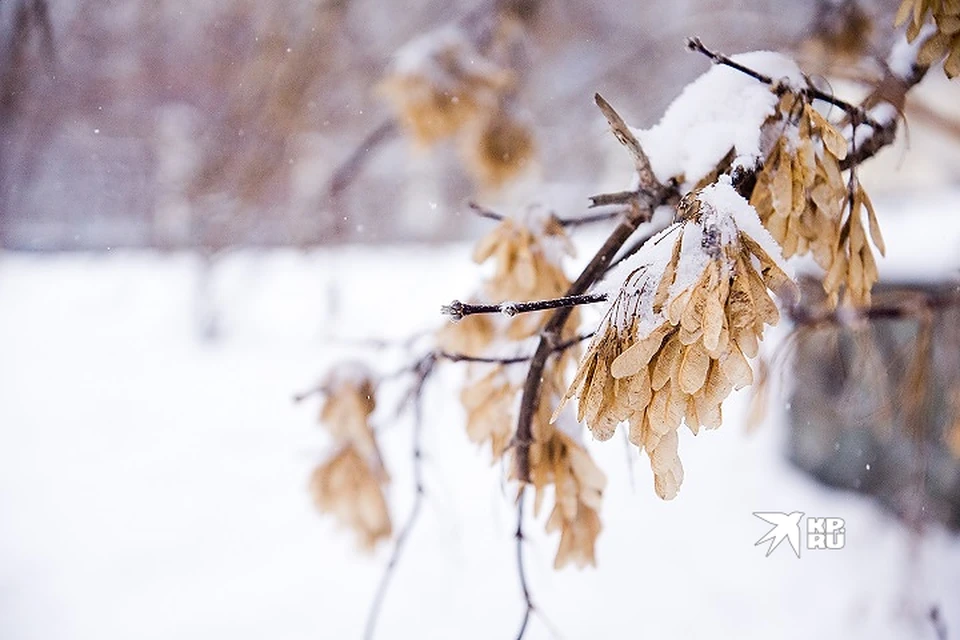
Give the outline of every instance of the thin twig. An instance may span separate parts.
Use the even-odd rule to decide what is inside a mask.
[[[517,527],[515,536],[516,540],[516,548],[517,570],[525,607],[520,628],[517,635],[517,640],[524,638],[531,616],[536,609],[532,599],[527,579],[523,556],[524,534],[523,530],[524,510],[524,499],[527,488],[522,484],[517,503]]]
[[[493,211],[473,201],[469,201],[467,204],[468,208],[475,214],[481,217],[497,221],[501,221],[506,217],[503,215]]]
[[[946,624],[941,614],[939,606],[935,605],[931,607],[929,614],[930,620],[935,632],[937,640],[947,640],[948,636]]]
[[[533,355],[520,356],[505,358],[495,357],[473,356],[463,354],[439,351],[435,354],[440,358],[454,362],[465,362],[498,364],[507,365],[528,362],[532,359]],[[558,344],[554,349],[555,352],[563,351],[575,345],[592,338],[596,332],[591,332],[586,334],[582,334]]]
[[[612,220],[624,214],[626,210],[625,208],[618,208],[618,209],[591,214],[573,218],[557,218],[557,222],[564,227],[575,227],[587,224]],[[474,202],[470,201],[467,205],[473,213],[481,217],[497,221],[501,221],[505,219],[504,215],[482,206]],[[591,208],[600,205],[592,204]],[[610,203],[613,204],[623,204],[621,203]]]
[[[633,158],[641,187],[647,187],[659,184],[653,172],[649,159],[635,135],[619,114],[613,108],[598,92],[594,97],[596,104],[608,122],[613,133]]]
[[[415,492],[414,502],[408,517],[395,541],[391,556],[382,576],[368,614],[364,634],[366,640],[373,638],[380,611],[391,581],[401,557],[410,534],[418,519],[425,495],[423,476],[422,433],[422,394],[425,383],[434,369],[436,359],[433,354],[429,354],[418,362],[416,370],[417,377],[408,396],[413,410],[413,468]]]
[[[638,190],[627,190],[617,192],[601,194],[590,197],[590,208],[612,205],[627,205],[637,199],[640,194]]]
[[[568,228],[575,227],[587,224],[612,220],[625,214],[627,209],[622,207],[613,210],[590,214],[574,218],[565,218],[559,219],[561,226]]]
[[[533,312],[566,307],[571,307],[602,302],[607,299],[607,294],[576,294],[557,298],[524,302],[505,302],[497,304],[472,304],[454,300],[448,305],[441,306],[441,313],[451,316],[452,320],[458,321],[470,315],[496,313],[501,313],[511,317],[523,313]]]

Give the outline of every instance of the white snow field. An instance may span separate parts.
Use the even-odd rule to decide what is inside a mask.
[[[327,440],[315,423],[316,400],[295,406],[290,397],[314,383],[331,363],[344,356],[362,357],[383,372],[394,371],[410,357],[397,347],[379,351],[350,340],[397,339],[441,322],[438,306],[471,291],[477,277],[466,244],[447,247],[369,248],[231,253],[214,264],[207,293],[219,317],[219,339],[205,342],[198,331],[199,260],[191,255],[115,252],[99,256],[0,254],[0,638],[5,640],[256,639],[358,638],[390,548],[382,545],[372,557],[356,551],[351,535],[314,511],[306,487],[309,472],[323,457]],[[664,503],[655,496],[648,464],[634,453],[633,487],[623,439],[588,444],[609,476],[595,570],[551,569],[558,538],[542,534],[543,517],[528,526],[527,565],[536,604],[562,638],[937,638],[929,613],[934,606],[951,635],[960,633],[960,542],[938,527],[911,534],[866,497],[824,489],[787,464],[779,453],[786,428],[776,417],[751,434],[742,425],[744,393],[729,400],[722,429],[680,436],[686,478],[678,499]],[[523,610],[515,567],[515,508],[487,454],[467,442],[456,394],[462,366],[447,364],[426,391],[426,502],[382,610],[378,638],[514,638]],[[766,545],[754,546],[769,528],[754,511],[796,511],[846,520],[845,548],[794,555],[786,543],[765,558]],[[396,528],[412,505],[411,423],[392,414],[406,381],[385,382],[376,415],[392,480],[389,495]],[[542,618],[534,617],[528,638],[554,637]],[[906,235],[892,225],[886,241],[893,251]]]

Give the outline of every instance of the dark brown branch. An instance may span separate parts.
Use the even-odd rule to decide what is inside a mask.
[[[745,66],[720,53],[708,49],[699,38],[692,37],[687,40],[688,49],[703,54],[715,64],[727,66],[736,70],[774,88],[780,88],[779,81]],[[868,115],[864,109],[837,98],[808,84],[801,92],[812,98],[826,102],[843,110],[859,123],[866,124],[876,129],[883,126]]]
[[[458,321],[470,315],[495,313],[501,313],[511,317],[523,313],[533,312],[566,307],[571,307],[602,302],[607,299],[607,294],[579,294],[550,299],[522,302],[505,302],[497,304],[472,304],[454,300],[448,305],[441,306],[441,313],[451,316],[453,321]]]
[[[617,226],[566,292],[567,296],[578,296],[583,294],[602,278],[615,255],[642,223],[649,221],[656,206],[675,196],[675,188],[664,187],[656,179],[648,163],[637,167],[639,181],[639,197],[631,201],[627,215]],[[539,405],[544,368],[572,311],[573,307],[561,307],[552,313],[541,334],[540,341],[532,359],[523,388],[514,442],[517,448],[516,459],[516,474],[521,483],[529,482],[530,469],[529,452],[533,439],[532,427],[533,419]],[[622,119],[607,102],[597,96],[602,104],[601,108],[613,128],[621,132],[616,136],[628,149],[635,161],[647,158],[641,149],[637,153],[633,148],[635,142],[638,149],[639,144],[626,127],[621,128]],[[624,129],[628,134],[621,138]]]
[[[612,220],[625,214],[626,208],[620,208],[614,210],[585,215],[580,217],[572,218],[563,218],[559,220],[560,224],[566,228],[575,227],[587,224]]]
[[[888,69],[883,79],[863,102],[864,107],[870,108],[881,103],[886,103],[891,105],[902,115],[906,102],[907,93],[924,78],[930,66],[921,65],[914,63],[908,75],[904,77],[895,74]],[[859,144],[856,150],[841,161],[841,169],[845,170],[862,162],[876,154],[882,148],[893,143],[896,138],[898,123],[897,119],[892,119],[879,129],[873,129],[871,135]]]
[[[515,439],[517,450],[517,477],[522,482],[529,482],[529,448],[533,441],[532,434],[532,424],[540,399],[540,390],[543,378],[542,374],[549,356],[553,353],[553,347],[561,333],[574,307],[563,307],[556,310],[549,319],[541,335],[541,339],[531,361],[523,389]],[[641,223],[648,220],[652,210],[648,205],[645,209],[637,206],[614,230],[568,290],[567,296],[580,295],[595,284],[607,270],[609,262]]]
[[[472,356],[462,354],[440,351],[435,355],[439,358],[455,362],[489,363],[506,365],[529,362],[533,356],[531,355],[503,358],[494,357]],[[553,352],[560,352],[584,341],[588,340],[594,336],[595,332],[579,335],[556,345]]]
[[[418,362],[415,371],[417,377],[407,397],[413,407],[413,467],[415,494],[412,508],[395,542],[390,558],[382,576],[368,614],[364,635],[365,640],[369,640],[373,638],[380,611],[391,581],[404,550],[407,541],[419,517],[425,495],[422,466],[422,396],[424,385],[434,369],[436,358],[433,354],[429,354]]]

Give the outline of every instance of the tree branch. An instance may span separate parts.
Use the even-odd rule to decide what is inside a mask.
[[[512,317],[518,314],[567,307],[572,307],[602,302],[607,299],[607,294],[576,294],[557,298],[524,302],[505,302],[497,304],[472,304],[454,300],[448,305],[441,306],[441,313],[451,316],[453,321],[458,321],[470,315],[495,313],[500,313]]]
[[[532,359],[532,355],[521,356],[505,358],[476,356],[440,351],[435,355],[440,358],[454,362],[465,362],[498,364],[507,365],[528,362]],[[554,352],[563,351],[571,347],[584,341],[588,340],[594,336],[595,332],[579,335],[555,346]]]
[[[620,222],[570,287],[566,293],[568,297],[582,295],[592,287],[606,272],[611,260],[642,223],[649,221],[655,208],[675,195],[675,187],[665,187],[658,182],[636,138],[613,108],[598,94],[595,99],[614,130],[615,134],[638,164],[637,170],[640,184],[637,197],[630,202],[630,208],[625,218]],[[541,333],[540,341],[531,361],[522,393],[515,438],[516,452],[516,475],[521,483],[529,482],[530,463],[529,452],[533,439],[532,427],[533,419],[539,405],[544,368],[572,311],[572,307],[562,307],[553,312]],[[646,166],[640,166],[645,160]]]
[[[407,397],[413,408],[413,466],[415,493],[413,506],[408,517],[396,539],[390,558],[382,576],[368,614],[364,635],[365,640],[369,640],[373,638],[380,611],[391,581],[404,550],[410,534],[418,519],[425,495],[422,466],[422,394],[425,383],[434,369],[436,358],[434,354],[429,354],[418,362],[415,371],[417,377]]]
[[[650,229],[636,240],[628,247],[614,260],[606,267],[608,272],[638,252],[651,238],[668,227],[664,226]]]
[[[517,527],[515,537],[516,540],[517,568],[518,575],[525,607],[520,628],[517,635],[517,640],[522,640],[526,633],[531,615],[535,612],[535,608],[528,585],[523,558],[523,546],[525,538],[523,533],[524,501],[526,490],[525,486],[522,486],[518,497],[517,506]]]
[[[659,183],[654,174],[649,160],[638,140],[624,120],[598,92],[594,97],[595,102],[610,126],[612,131],[617,138],[627,149],[634,161],[641,187],[660,187]]]
[[[624,207],[610,211],[606,211],[573,218],[556,218],[560,225],[564,227],[574,227],[592,223],[611,220],[624,214],[626,210]],[[486,208],[472,201],[467,203],[468,206],[473,212],[481,217],[497,221],[502,221],[506,216]],[[600,206],[595,204],[590,207]],[[622,203],[610,203],[613,204],[624,204]]]
[[[702,54],[709,58],[713,63],[730,67],[778,90],[783,91],[787,87],[781,87],[779,81],[745,66],[720,53],[708,49],[698,37],[692,37],[687,40],[688,49]],[[839,99],[808,84],[801,92],[811,97],[833,105],[843,110],[858,122],[869,125],[875,129],[884,127],[868,115],[864,109]]]

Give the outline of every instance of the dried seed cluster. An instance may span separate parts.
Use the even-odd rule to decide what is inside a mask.
[[[375,388],[371,377],[364,367],[350,363],[332,371],[323,387],[326,395],[319,419],[330,433],[339,450],[316,469],[311,476],[310,486],[317,508],[324,513],[332,513],[341,523],[354,531],[360,546],[370,549],[380,540],[390,537],[392,529],[383,488],[390,481],[383,465],[373,430],[368,421],[375,407]]]
[[[460,151],[467,170],[485,187],[497,188],[518,175],[535,157],[534,137],[529,123],[515,113],[513,96],[516,80],[514,72],[496,61],[500,56],[485,56],[466,34],[456,28],[446,28],[414,40],[401,50],[379,88],[392,105],[402,125],[419,145],[427,146],[454,135],[459,137]],[[491,53],[504,49],[517,34],[505,23],[495,30]]]
[[[626,279],[580,364],[574,380],[563,400],[578,397],[578,419],[585,422],[597,439],[608,440],[622,421],[630,424],[629,440],[648,454],[655,477],[655,490],[662,499],[675,498],[684,477],[678,453],[677,429],[684,422],[695,435],[701,426],[715,428],[721,425],[721,404],[732,389],[751,384],[754,375],[746,358],[755,356],[765,325],[777,324],[780,315],[768,291],[782,294],[793,284],[770,253],[776,246],[760,224],[755,211],[737,194],[726,178],[685,198],[678,213],[681,221],[655,238],[645,262]]]
[[[572,562],[579,568],[596,565],[595,542],[602,528],[599,513],[606,477],[582,445],[568,435],[549,424],[549,407],[537,422],[538,431],[530,451],[531,481],[536,491],[535,512],[539,513],[548,486],[553,485],[555,489],[555,503],[546,525],[547,532],[560,531],[560,540],[554,564],[557,570]]]
[[[514,300],[533,300],[563,295],[570,283],[560,265],[562,257],[572,252],[572,247],[562,227],[555,217],[540,209],[531,209],[525,220],[506,218],[477,243],[473,256],[478,265],[492,259],[495,273],[483,283],[477,301],[496,303]],[[461,393],[461,401],[467,412],[467,433],[473,442],[484,444],[489,442],[494,459],[499,459],[505,452],[513,435],[516,398],[523,380],[510,375],[509,365],[473,364],[468,369],[467,381]],[[455,324],[446,325],[441,331],[439,341],[443,349],[474,355],[502,355],[503,343],[510,344],[525,340],[538,334],[547,319],[543,311],[512,317],[470,316]],[[559,359],[565,364],[574,354],[564,354]],[[568,326],[576,327],[575,319]]]
[[[825,272],[824,288],[832,305],[838,302],[841,289],[845,285],[845,301],[860,306],[869,304],[871,289],[878,276],[872,251],[863,234],[862,210],[866,207],[873,242],[883,254],[884,246],[872,204],[861,186],[852,177],[849,183],[843,178],[839,163],[847,156],[847,141],[841,133],[803,98],[788,92],[782,97],[777,115],[767,126],[780,128],[783,132],[775,141],[760,172],[750,200],[764,224],[781,247],[785,258],[810,253]]]
[[[849,187],[852,192],[847,199],[849,214],[841,226],[839,242],[840,250],[824,279],[823,285],[831,305],[835,305],[837,301],[837,292],[843,283],[845,303],[865,307],[870,305],[872,287],[879,277],[876,263],[872,250],[867,242],[862,216],[863,210],[866,209],[871,240],[881,254],[885,255],[885,246],[873,206],[865,191],[854,176]]]
[[[381,91],[394,107],[401,123],[419,144],[428,145],[457,132],[467,123],[498,108],[501,94],[513,83],[513,74],[482,55],[465,34],[453,27],[422,36],[411,42],[399,51],[380,87]]]
[[[547,525],[548,531],[560,530],[561,539],[555,563],[558,568],[571,562],[581,567],[594,562],[594,545],[601,528],[598,512],[605,478],[582,444],[550,423],[551,412],[566,387],[564,373],[577,356],[576,348],[571,348],[552,357],[545,370],[539,406],[532,425],[534,441],[529,448],[530,477],[537,493],[537,511],[549,486],[555,487],[555,504]],[[550,298],[563,295],[571,284],[561,267],[562,258],[572,253],[570,242],[556,218],[539,208],[533,208],[521,219],[506,218],[476,245],[473,258],[478,264],[492,259],[494,274],[482,285],[480,300],[489,303]],[[470,364],[467,381],[461,393],[461,401],[467,412],[467,432],[472,442],[490,445],[495,461],[508,453],[515,429],[517,401],[524,380],[507,364]],[[504,344],[513,345],[538,335],[547,320],[547,313],[537,312],[511,317],[469,316],[456,324],[448,325],[441,331],[440,342],[443,348],[471,354],[503,355]],[[578,323],[574,312],[564,338],[569,340]]]
[[[936,26],[936,32],[922,44],[916,62],[921,65],[930,65],[944,59],[944,72],[950,79],[960,75],[960,0],[903,0],[899,8],[895,22],[896,26],[900,26],[909,20],[907,31],[907,40],[912,43],[919,35],[930,13]]]
[[[511,113],[509,109],[500,108],[478,126],[469,128],[461,143],[461,153],[471,174],[484,186],[496,188],[508,182],[520,173],[536,156],[536,148],[533,133],[528,123]]]

